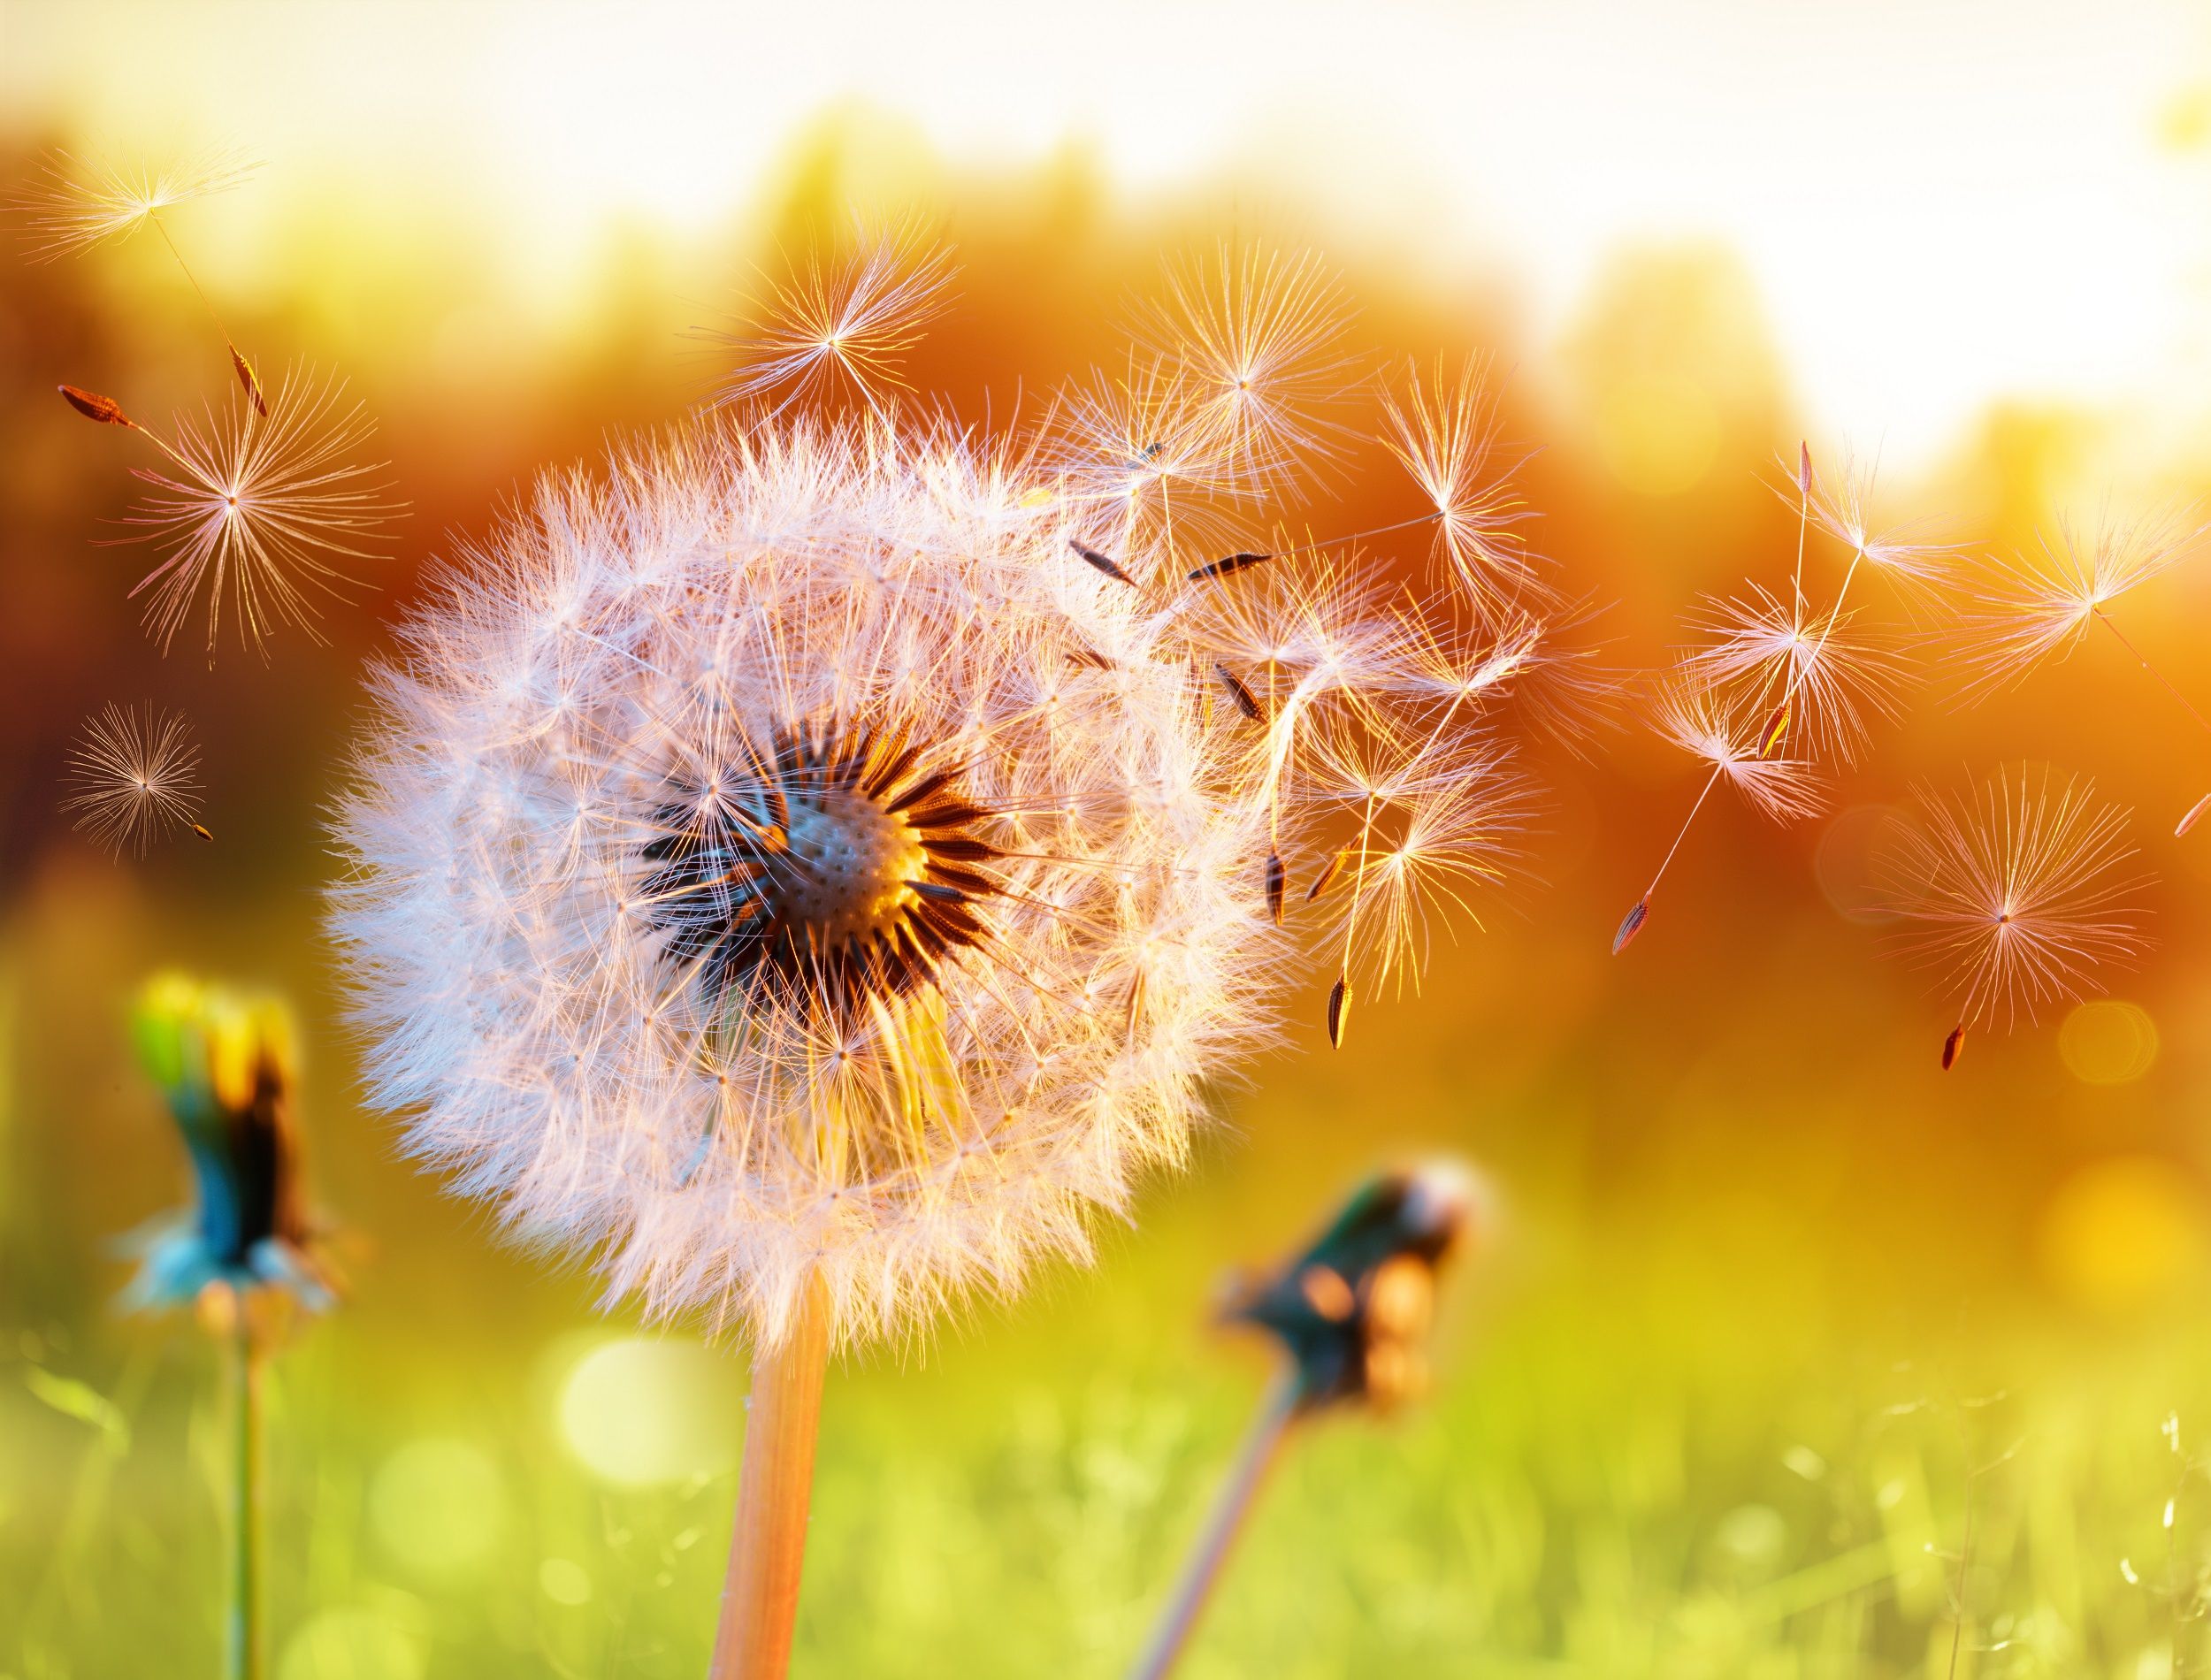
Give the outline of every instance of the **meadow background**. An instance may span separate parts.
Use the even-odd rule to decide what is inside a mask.
[[[2052,522],[2187,505],[2211,486],[2211,33],[2185,8],[1870,7],[1817,20],[1705,4],[1664,27],[1600,7],[1385,10],[1357,31],[1316,9],[1004,15],[734,18],[666,10],[48,6],[0,3],[0,197],[55,147],[162,161],[235,142],[265,161],[254,182],[171,219],[233,335],[271,370],[298,356],[346,373],[410,515],[394,554],[310,640],[160,658],[125,599],[141,556],[98,543],[129,500],[128,441],[72,416],[50,389],[65,378],[158,414],[226,397],[219,347],[157,241],[34,267],[0,231],[0,1674],[24,1680],[212,1669],[223,1556],[218,1361],[191,1323],[119,1317],[116,1239],[180,1195],[181,1156],[122,1034],[129,990],[166,963],[284,987],[307,1022],[305,1119],[319,1200],[345,1224],[353,1298],[283,1358],[273,1383],[270,1611],[277,1680],[681,1674],[704,1663],[742,1425],[743,1360],[593,1311],[593,1289],[496,1249],[481,1218],[394,1159],[390,1123],[363,1111],[317,924],[325,812],[360,712],[358,674],[415,594],[418,568],[486,528],[536,472],[675,416],[716,382],[710,329],[853,212],[922,215],[958,248],[957,302],[908,363],[913,381],[979,421],[1108,357],[1163,260],[1254,239],[1320,248],[1343,273],[1368,360],[1490,352],[1540,546],[1597,599],[1610,663],[1659,666],[1698,592],[1786,573],[1794,534],[1779,457],[1882,454],[1881,511],[1978,552],[2023,545]],[[1690,766],[1634,725],[1539,764],[1552,791],[1527,882],[1332,1055],[1318,1022],[1231,1093],[1190,1176],[1155,1186],[1097,1267],[831,1374],[799,1639],[801,1673],[1111,1676],[1129,1659],[1264,1379],[1264,1350],[1208,1326],[1224,1273],[1289,1248],[1372,1165],[1445,1148],[1490,1175],[1499,1217],[1451,1278],[1434,1394],[1394,1422],[1333,1421],[1290,1458],[1187,1664],[1190,1676],[2179,1676],[2210,1665],[2211,1495],[2195,1456],[2211,1433],[2211,829],[2168,837],[2211,780],[2211,746],[2109,645],[1968,709],[1936,668],[1826,818],[1779,832],[1732,808],[1701,824],[1648,931],[1617,960],[1606,944],[1696,786]],[[2085,773],[2137,815],[2157,944],[2115,997],[1936,1062],[1953,1016],[1882,949],[1865,852],[1908,789],[2025,760]],[[214,844],[111,864],[57,813],[64,756],[88,712],[142,699],[184,708],[199,729]],[[2127,601],[2129,631],[2200,701],[2211,679],[2211,554]],[[1357,529],[1417,511],[1410,489],[1377,474],[1312,513],[1316,529]]]

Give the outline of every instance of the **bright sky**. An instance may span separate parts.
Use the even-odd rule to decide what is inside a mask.
[[[1940,447],[1993,395],[2050,396],[2201,416],[2211,382],[2211,12],[2186,0],[2060,5],[2017,0],[1848,0],[1845,4],[1546,0],[1463,5],[1121,0],[1111,5],[619,4],[138,4],[0,0],[0,109],[29,123],[59,118],[124,156],[228,140],[284,168],[437,179],[497,215],[536,267],[580,270],[611,214],[647,215],[679,232],[725,221],[805,119],[848,97],[910,118],[952,163],[1017,168],[1078,139],[1132,192],[1256,169],[1320,217],[1513,277],[1540,332],[1562,330],[1610,253],[1634,239],[1718,236],[1748,261],[1816,422],[1908,458]]]

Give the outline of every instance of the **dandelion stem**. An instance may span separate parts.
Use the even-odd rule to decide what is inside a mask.
[[[2094,611],[2096,618],[2106,626],[2146,672],[2160,683],[2200,726],[2211,733],[2211,722],[2185,695],[2147,660],[2109,615],[2100,606]]]
[[[804,1557],[819,1414],[829,1346],[825,1289],[817,1275],[806,1286],[793,1319],[779,1344],[755,1352],[733,1539],[708,1680],[781,1680],[788,1669]]]
[[[1209,1516],[1197,1546],[1186,1562],[1163,1615],[1142,1657],[1130,1673],[1130,1680],[1159,1680],[1171,1671],[1191,1634],[1239,1533],[1303,1404],[1304,1391],[1295,1367],[1284,1370],[1268,1391]]]
[[[233,1551],[226,1675],[228,1680],[258,1680],[263,1671],[259,1642],[259,1562],[261,1549],[261,1361],[242,1290],[233,1294]]]
[[[1724,767],[1716,765],[1686,817],[1668,851],[1642,897],[1646,901],[1653,895],[1683,843],[1698,813],[1721,775]]]

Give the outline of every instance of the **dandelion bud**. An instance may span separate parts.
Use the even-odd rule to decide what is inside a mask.
[[[296,1071],[295,1036],[287,1009],[274,997],[236,993],[172,972],[149,981],[137,998],[130,1026],[141,1065],[160,1089],[183,1138],[194,1180],[195,1206],[148,1229],[134,1245],[142,1250],[142,1264],[125,1299],[133,1307],[191,1303],[218,1285],[241,1294],[268,1288],[316,1311],[332,1305],[331,1282],[312,1250],[313,1233],[305,1210],[291,1102]]]
[[[1293,1363],[1299,1403],[1307,1408],[1338,1402],[1364,1402],[1385,1409],[1407,1396],[1427,1368],[1423,1342],[1432,1319],[1436,1274],[1473,1220],[1479,1197],[1474,1180],[1456,1164],[1440,1163],[1374,1178],[1356,1190],[1327,1228],[1310,1245],[1273,1273],[1244,1285],[1227,1312],[1230,1319],[1263,1327],[1280,1340]]]

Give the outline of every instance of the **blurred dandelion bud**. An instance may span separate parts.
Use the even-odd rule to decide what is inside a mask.
[[[1475,1179],[1457,1164],[1444,1162],[1379,1176],[1359,1187],[1320,1236],[1229,1305],[1225,1317],[1264,1329],[1280,1342],[1293,1365],[1301,1404],[1307,1409],[1338,1402],[1364,1402],[1385,1409],[1419,1392],[1426,1375],[1425,1335],[1432,1317],[1437,1271],[1473,1226],[1480,1199]]]
[[[171,971],[148,981],[134,1004],[130,1030],[141,1065],[161,1092],[185,1143],[195,1184],[193,1206],[142,1229],[132,1241],[142,1264],[121,1300],[128,1309],[191,1305],[229,1350],[233,1424],[226,1675],[260,1674],[263,1429],[263,1376],[267,1356],[300,1311],[320,1312],[335,1305],[336,1290],[305,1206],[293,1103],[297,1071],[297,1034],[288,1008],[272,995],[237,991]]]
[[[287,1009],[274,997],[235,992],[173,972],[148,981],[134,1005],[131,1030],[141,1065],[160,1089],[185,1143],[193,1177],[195,1203],[187,1211],[159,1221],[138,1240],[142,1264],[123,1299],[132,1309],[197,1304],[214,1315],[264,1292],[281,1298],[282,1306],[324,1311],[335,1302],[331,1274],[316,1250],[316,1235],[305,1207],[292,1103],[296,1076],[296,1035]]]
[[[1476,1225],[1485,1199],[1476,1176],[1457,1162],[1441,1161],[1378,1175],[1359,1186],[1318,1237],[1268,1272],[1236,1280],[1222,1317],[1265,1330],[1281,1346],[1287,1360],[1251,1429],[1144,1653],[1131,1670],[1132,1680],[1160,1680],[1178,1661],[1272,1465],[1279,1459],[1295,1422],[1328,1406],[1362,1405],[1384,1412],[1420,1392],[1427,1383],[1426,1335],[1433,1318],[1438,1271]]]

